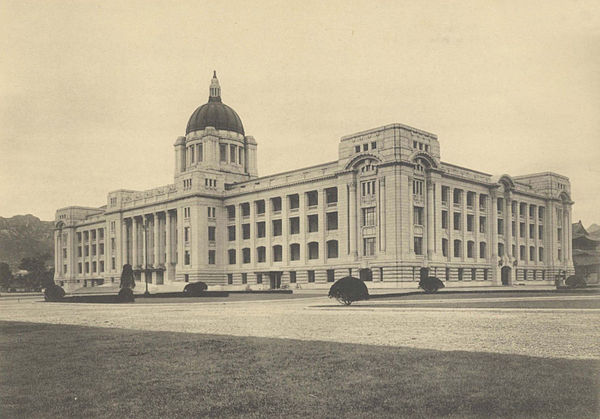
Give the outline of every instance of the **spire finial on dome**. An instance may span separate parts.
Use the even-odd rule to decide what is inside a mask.
[[[209,101],[216,101],[220,102],[221,100],[221,90],[219,82],[216,75],[216,70],[214,70],[213,75],[213,77],[211,81],[209,92],[210,92],[209,97]]]

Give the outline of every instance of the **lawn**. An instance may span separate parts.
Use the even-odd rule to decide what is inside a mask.
[[[483,417],[524,418],[598,418],[599,361],[548,359],[514,355],[467,352],[445,352],[419,349],[293,340],[145,331],[29,323],[0,322],[0,415],[7,418],[22,417],[194,417],[202,416],[283,417],[373,417],[460,418]]]

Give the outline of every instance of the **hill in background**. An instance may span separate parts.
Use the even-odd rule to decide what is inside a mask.
[[[4,262],[8,263],[12,271],[16,272],[22,259],[26,257],[40,257],[44,259],[47,265],[53,265],[53,227],[54,223],[51,221],[42,221],[38,218],[30,214],[25,215],[19,215],[8,218],[0,217],[0,262]]]

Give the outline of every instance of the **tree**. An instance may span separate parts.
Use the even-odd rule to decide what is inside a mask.
[[[0,287],[7,288],[8,288],[10,280],[12,279],[12,273],[8,264],[4,262],[0,262]]]
[[[328,294],[329,298],[336,298],[341,303],[345,305],[350,305],[353,301],[367,300],[369,297],[368,289],[362,280],[351,276],[347,276],[336,281],[331,287]]]
[[[54,284],[54,269],[47,269],[45,264],[46,256],[35,256],[33,257],[26,257],[22,259],[19,265],[19,268],[27,271],[28,273],[22,277],[23,282],[26,287],[35,289],[40,288],[46,288]]]

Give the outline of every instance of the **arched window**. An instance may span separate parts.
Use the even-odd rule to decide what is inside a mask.
[[[312,260],[317,259],[318,259],[319,255],[319,243],[317,242],[311,242],[307,244],[308,248],[308,258]]]
[[[338,241],[336,240],[331,240],[327,241],[327,258],[338,258]]]
[[[228,258],[229,264],[235,264],[236,262],[236,250],[234,249],[229,249],[228,252]]]
[[[244,248],[242,249],[243,259],[243,263],[250,263],[251,261],[251,255],[250,248]]]
[[[260,263],[265,262],[266,260],[266,249],[264,246],[260,246],[256,248],[257,254],[257,262]]]
[[[454,240],[454,257],[460,257],[462,252],[462,244],[461,240]]]
[[[290,245],[290,260],[295,261],[300,260],[300,245],[297,243],[293,243],[291,244]]]
[[[273,260],[274,262],[278,262],[282,261],[282,246],[280,245],[276,245],[272,247],[273,255]]]
[[[468,241],[467,244],[467,257],[469,258],[473,258],[474,256],[474,242],[472,241]]]
[[[479,249],[480,253],[479,257],[483,259],[486,258],[486,242],[480,242]]]

